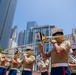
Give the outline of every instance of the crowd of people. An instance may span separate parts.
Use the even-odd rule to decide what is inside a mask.
[[[75,46],[73,47],[70,42],[70,41],[63,39],[65,38],[61,36],[64,36],[63,29],[59,28],[54,28],[51,30],[52,36],[58,36],[51,40],[52,45],[53,43],[53,48],[47,53],[44,52],[43,48],[43,44],[40,43],[37,47],[38,49],[41,53],[41,55],[39,55],[35,58],[34,54],[33,53],[33,47],[31,46],[26,46],[26,52],[22,55],[24,55],[24,58],[22,59],[18,58],[18,55],[16,54],[13,56],[11,60],[7,59],[4,54],[0,55],[0,75],[6,75],[6,67],[10,65],[11,65],[8,75],[17,75],[18,68],[19,64],[22,64],[22,71],[21,75],[32,75],[33,67],[35,60],[37,60],[38,69],[41,73],[41,75],[48,75],[48,71],[49,67],[50,67],[50,75],[76,75],[76,48]],[[72,53],[70,53],[70,49],[72,49]],[[49,61],[49,59],[51,56],[51,61]],[[50,62],[51,64],[51,66],[50,66],[49,65]]]

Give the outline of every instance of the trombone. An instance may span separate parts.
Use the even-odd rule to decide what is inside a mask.
[[[29,44],[19,46],[12,48],[8,48],[3,51],[9,50],[13,50],[17,48],[20,50],[25,50],[27,48],[24,48],[28,45],[30,45],[34,47],[38,47],[36,46],[34,46],[32,45],[41,43],[43,44],[46,43],[46,42],[51,40],[55,38],[62,37],[66,40],[67,40],[71,41],[72,39],[72,34],[65,35],[55,36],[46,36],[42,34],[41,37],[41,38],[40,42],[36,42]]]

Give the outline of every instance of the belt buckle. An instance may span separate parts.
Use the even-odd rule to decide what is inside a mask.
[[[56,67],[56,64],[52,64],[52,67]]]

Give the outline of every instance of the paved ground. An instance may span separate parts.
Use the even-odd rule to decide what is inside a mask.
[[[40,75],[40,73],[38,72],[33,72],[33,75]],[[18,73],[17,74],[17,75],[21,75],[21,72],[20,72]],[[8,71],[7,74],[8,75]]]
[[[33,72],[33,75],[39,75],[41,74],[37,72]],[[17,74],[17,75],[21,75],[21,72],[20,72],[18,73]],[[8,75],[8,73],[6,74]]]
[[[33,75],[41,75],[41,73],[39,72],[33,72]],[[20,71],[17,75],[21,75]],[[7,74],[8,75],[8,71]],[[50,74],[49,73],[49,75],[50,75]]]

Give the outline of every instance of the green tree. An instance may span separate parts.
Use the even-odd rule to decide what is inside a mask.
[[[0,48],[0,53],[2,53],[2,48]]]

